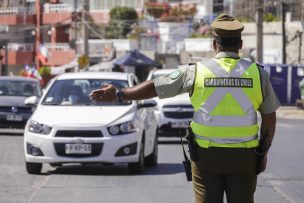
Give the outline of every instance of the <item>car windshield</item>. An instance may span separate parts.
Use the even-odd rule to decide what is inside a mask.
[[[100,79],[99,79],[68,79],[64,80],[56,80],[51,86],[47,93],[42,102],[43,105],[57,105],[62,106],[60,105],[67,106],[65,105],[74,106],[89,105],[93,106],[126,105],[131,104],[131,101],[115,102],[97,102],[91,101],[89,95],[91,91],[99,88],[105,84],[112,84],[119,89],[128,87],[128,82],[125,80]]]
[[[25,97],[36,96],[40,96],[41,94],[40,84],[37,82],[26,81],[16,80],[0,80],[0,96],[20,96]]]

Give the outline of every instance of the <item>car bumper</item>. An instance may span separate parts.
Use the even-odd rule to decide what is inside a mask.
[[[30,118],[31,114],[12,114],[15,115],[17,115],[21,117],[23,119],[19,120],[9,120],[7,119],[8,115],[12,115],[11,113],[8,113],[0,112],[0,128],[17,128],[21,129],[25,127],[27,120]]]
[[[140,139],[140,133],[138,132],[123,135],[115,136],[110,136],[94,138],[64,137],[56,137],[48,135],[44,135],[36,134],[27,131],[25,132],[24,145],[25,159],[27,162],[44,163],[90,163],[94,162],[105,163],[123,163],[134,162],[138,161],[138,155]],[[92,148],[92,154],[87,155],[79,154],[65,154],[65,144],[80,144],[91,144]],[[29,144],[35,147],[40,149],[43,154],[42,156],[36,156],[29,154],[28,147]],[[132,146],[131,155],[124,154],[117,157],[117,152],[126,146]]]
[[[178,118],[169,118],[164,115],[165,114],[159,111],[156,111],[155,113],[158,119],[158,128],[161,129],[165,130],[168,129],[184,129],[188,128],[189,125],[192,120],[192,118],[186,118],[182,119]]]

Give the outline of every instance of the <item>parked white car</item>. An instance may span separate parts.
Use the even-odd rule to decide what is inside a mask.
[[[186,131],[193,117],[193,108],[190,101],[189,94],[185,93],[171,98],[162,99],[154,98],[157,102],[157,107],[155,111],[158,121],[158,134],[166,136],[176,136],[181,134],[185,134]],[[177,69],[157,69],[150,71],[147,80],[151,80],[164,75],[169,74]]]
[[[157,158],[158,152],[156,131],[157,127],[156,119],[152,109],[157,103],[153,100],[114,102],[101,102],[97,103],[90,100],[89,93],[94,89],[100,88],[103,84],[110,83],[119,88],[137,85],[138,81],[137,77],[133,74],[123,73],[99,72],[80,72],[78,73],[66,73],[56,77],[47,88],[39,102],[37,97],[31,97],[26,100],[26,104],[38,106],[26,125],[24,136],[24,149],[27,172],[31,174],[37,174],[41,173],[42,165],[48,163],[53,166],[69,163],[127,163],[131,173],[140,173],[144,168],[144,163],[154,166],[157,165]]]

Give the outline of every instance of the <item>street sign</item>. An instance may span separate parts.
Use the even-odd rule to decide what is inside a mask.
[[[77,61],[79,65],[79,68],[82,69],[88,65],[89,65],[89,63],[90,61],[88,56],[83,55],[79,57]]]

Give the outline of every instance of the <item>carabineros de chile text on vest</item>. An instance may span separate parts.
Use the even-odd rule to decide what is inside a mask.
[[[231,78],[218,77],[214,78],[205,78],[204,81],[204,86],[207,87],[229,87],[246,88],[252,88],[253,86],[253,82],[252,78],[234,78],[236,77]]]

